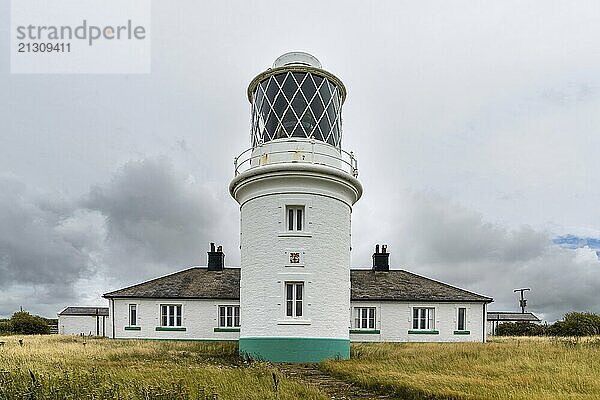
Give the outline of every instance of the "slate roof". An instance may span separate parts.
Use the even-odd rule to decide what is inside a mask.
[[[503,321],[518,322],[522,321],[527,322],[541,322],[541,320],[531,312],[522,313],[516,312],[497,312],[489,311],[487,314],[487,321]]]
[[[207,267],[193,267],[188,269],[118,290],[104,294],[104,298],[123,297],[148,298],[183,298],[206,299],[239,299],[240,268],[226,268],[221,271],[208,271]]]
[[[62,311],[58,313],[59,317],[61,315],[86,316],[109,316],[109,309],[106,307],[85,307],[69,306]]]
[[[437,281],[403,270],[390,270],[386,272],[374,271],[370,269],[352,269],[351,274],[351,301],[370,301],[374,300],[393,301],[416,301],[455,302],[492,302],[493,299]]]
[[[473,302],[492,302],[491,298],[461,289],[402,270],[391,270],[387,272],[375,272],[371,270],[359,270],[353,269],[351,273],[351,300],[373,301],[380,300],[404,301]],[[239,300],[240,268],[226,268],[222,271],[208,271],[206,267],[194,267],[179,272],[115,291],[104,294],[104,298],[171,298],[222,299]]]

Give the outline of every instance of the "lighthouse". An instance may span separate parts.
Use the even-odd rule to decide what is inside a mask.
[[[351,229],[351,215],[353,204],[362,196],[362,187],[358,179],[358,164],[355,155],[342,149],[342,106],[346,97],[346,90],[341,80],[323,68],[318,59],[304,52],[289,52],[277,58],[271,67],[256,76],[249,85],[247,94],[251,107],[251,147],[234,159],[234,176],[229,187],[230,193],[240,206],[240,247],[241,257],[240,306],[241,322],[239,348],[241,354],[257,359],[281,362],[317,362],[331,358],[349,358]]]

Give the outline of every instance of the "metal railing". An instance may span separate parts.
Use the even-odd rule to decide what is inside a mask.
[[[339,152],[339,156],[315,150],[315,143],[311,143],[311,149],[307,150],[281,150],[258,152],[254,155],[252,155],[253,150],[262,148],[262,145],[247,149],[234,158],[234,175],[237,176],[241,173],[252,169],[267,165],[280,164],[293,164],[304,163],[329,166],[350,174],[357,179],[358,175],[358,161],[352,152],[348,152],[342,149],[335,149]],[[288,159],[272,159],[271,155],[281,155],[288,154],[295,156]],[[339,166],[333,165],[324,161],[329,159],[335,162],[339,162]]]

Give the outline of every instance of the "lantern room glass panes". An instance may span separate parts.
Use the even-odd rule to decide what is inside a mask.
[[[328,79],[309,72],[290,72],[273,75],[262,81],[255,89],[252,100],[252,146],[277,139],[283,139],[295,137],[302,138],[313,138],[330,144],[337,147],[341,146],[341,96],[337,87]]]

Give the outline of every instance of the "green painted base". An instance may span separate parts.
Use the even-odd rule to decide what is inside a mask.
[[[184,327],[170,327],[160,326],[155,328],[156,331],[186,331],[186,328]]]
[[[360,329],[350,329],[350,334],[380,334],[380,330],[370,329],[372,330]]]
[[[226,328],[216,327],[215,329],[214,327],[214,332],[240,332],[240,328]]]
[[[350,355],[350,341],[346,339],[320,338],[302,338],[280,337],[247,337],[239,339],[239,351],[242,356],[248,356],[254,359],[277,362],[304,363],[316,363],[328,359],[349,359]]]

